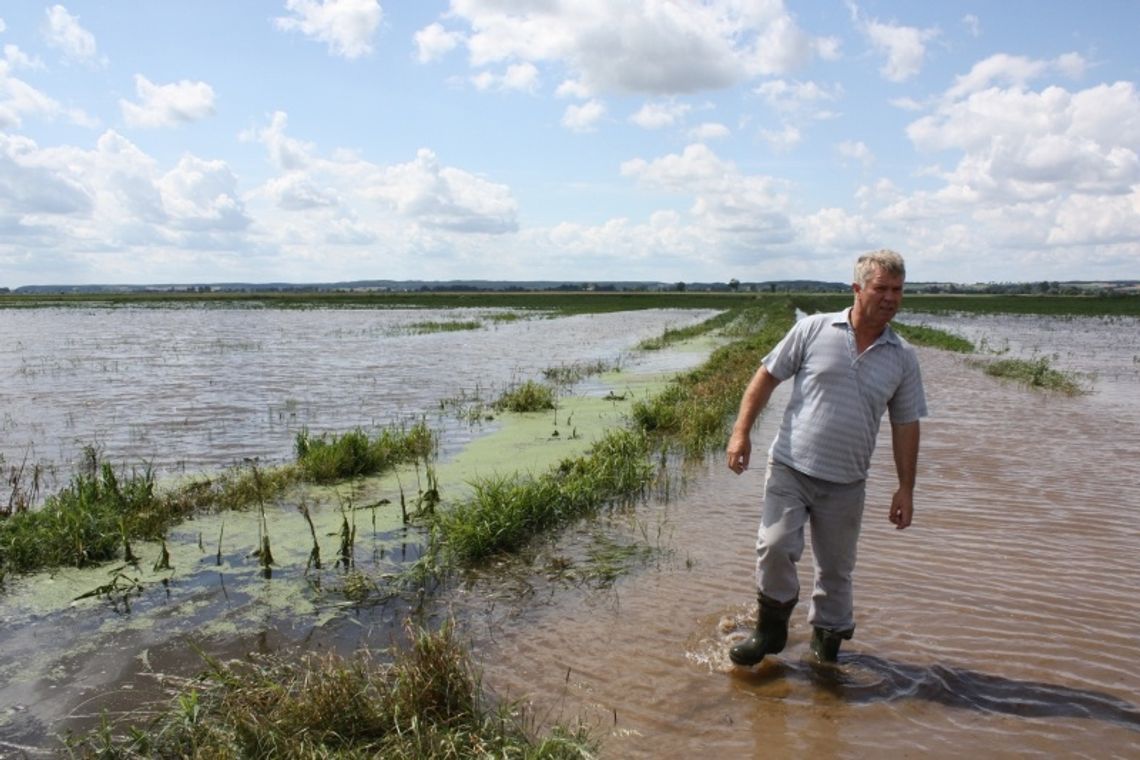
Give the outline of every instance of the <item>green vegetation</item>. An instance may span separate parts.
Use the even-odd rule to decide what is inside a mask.
[[[496,410],[514,412],[531,412],[551,410],[556,407],[555,391],[551,386],[529,380],[506,391],[493,405]]]
[[[565,525],[572,520],[586,515],[612,501],[633,498],[640,494],[651,480],[653,471],[648,459],[648,440],[642,433],[629,430],[614,430],[605,435],[584,456],[565,460],[547,473],[537,476],[519,474],[480,479],[473,483],[474,494],[470,499],[433,515],[431,526],[434,553],[448,564],[471,565],[496,554],[516,550],[536,535]]]
[[[892,328],[900,335],[911,343],[959,353],[973,353],[976,349],[972,342],[960,336],[941,330],[922,325],[912,325],[904,324],[897,322],[892,322]]]
[[[428,459],[436,448],[436,434],[421,420],[409,429],[385,428],[372,438],[360,428],[338,435],[323,435],[313,439],[306,429],[298,433],[295,440],[297,463],[305,480],[323,485],[350,478],[375,474],[402,463],[410,463]]]
[[[153,473],[148,469],[125,476],[107,463],[98,463],[94,449],[87,450],[85,466],[60,493],[49,496],[39,509],[32,509],[26,497],[15,500],[26,506],[18,511],[0,513],[0,576],[62,566],[82,567],[113,560],[134,561],[129,542],[139,540],[161,540],[169,528],[196,513],[264,507],[265,500],[302,481],[325,483],[362,475],[375,474],[399,464],[427,460],[436,448],[435,434],[421,421],[410,428],[385,428],[372,439],[359,429],[340,436],[309,437],[306,431],[296,436],[297,463],[273,468],[250,467],[230,470],[212,478],[197,478],[164,492],[157,489]],[[268,547],[263,545],[261,557],[264,563],[271,562]],[[19,481],[8,483],[15,493],[23,490]]]
[[[726,419],[737,410],[742,392],[759,365],[760,360],[783,336],[793,322],[793,313],[788,299],[769,300],[762,309],[734,317],[750,325],[759,325],[746,337],[717,349],[705,364],[678,377],[658,396],[635,404],[632,411],[633,420],[638,427],[656,436],[677,443],[685,452],[696,455],[724,443],[726,431]]]
[[[1048,316],[1140,316],[1140,296],[1012,295],[992,295],[984,294],[950,295],[916,294],[906,293],[903,302],[904,311],[937,314],[967,313],[972,314],[1036,314]],[[837,311],[852,304],[851,294],[793,295],[796,305],[805,311]]]
[[[984,370],[990,376],[1011,380],[1035,388],[1054,391],[1069,395],[1077,395],[1083,392],[1081,386],[1069,375],[1053,368],[1049,358],[1042,356],[1034,360],[1004,359],[981,364]]]
[[[691,339],[728,326],[739,317],[739,309],[731,309],[714,316],[696,325],[683,328],[672,328],[665,330],[661,336],[642,341],[637,347],[642,350],[660,350],[676,343]]]
[[[408,325],[408,330],[414,333],[425,334],[447,332],[470,331],[480,329],[484,324],[477,320],[466,320],[464,321],[428,321],[416,322]]]
[[[536,760],[591,757],[596,749],[583,728],[556,727],[547,736],[536,736],[527,726],[527,715],[517,704],[488,705],[469,656],[449,624],[436,633],[413,629],[409,647],[393,650],[391,663],[380,663],[367,653],[348,659],[336,655],[310,656],[294,663],[269,658],[259,662],[223,663],[208,659],[209,671],[203,678],[188,684],[167,709],[148,725],[119,729],[107,722],[100,731],[68,741],[73,755],[90,758],[277,758],[385,758],[415,760],[422,758],[527,758]]]

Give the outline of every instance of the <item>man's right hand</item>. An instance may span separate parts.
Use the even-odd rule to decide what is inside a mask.
[[[739,474],[748,468],[751,451],[751,443],[749,435],[734,432],[730,438],[727,448],[728,464],[729,469]]]

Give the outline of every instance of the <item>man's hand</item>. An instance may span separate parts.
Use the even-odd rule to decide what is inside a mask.
[[[727,448],[728,462],[728,467],[738,475],[748,468],[751,450],[751,443],[749,435],[745,433],[734,432],[730,438]]]
[[[889,515],[890,520],[896,527],[896,529],[905,529],[911,524],[913,516],[913,491],[901,488],[895,492],[893,497]]]

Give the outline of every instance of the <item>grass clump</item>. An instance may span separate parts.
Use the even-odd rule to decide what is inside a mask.
[[[555,389],[548,385],[531,380],[529,380],[506,391],[493,405],[497,411],[524,412],[530,412],[552,410],[556,405]]]
[[[661,336],[644,340],[638,344],[637,348],[648,351],[661,350],[673,344],[701,336],[716,330],[727,328],[739,315],[740,309],[730,309],[690,327],[666,329]]]
[[[476,320],[455,320],[451,321],[425,321],[412,323],[408,327],[409,331],[416,334],[427,334],[447,332],[452,332],[471,331],[479,329],[483,326],[483,322]]]
[[[68,486],[48,498],[40,509],[14,513],[0,522],[0,567],[11,572],[26,572],[44,567],[63,566],[82,567],[118,558],[127,538],[159,538],[178,517],[156,493],[153,471],[147,469],[123,478],[107,462],[97,466],[92,461],[89,470],[74,476]]]
[[[500,476],[481,479],[473,483],[474,495],[468,500],[434,515],[432,527],[433,547],[451,561],[468,566],[498,553],[517,550],[537,534],[563,525],[615,500],[631,498],[642,492],[651,479],[653,471],[648,458],[648,439],[641,431],[615,430],[605,435],[583,456],[566,460],[541,476]]]
[[[973,353],[976,349],[972,342],[956,334],[923,325],[910,325],[892,322],[892,329],[912,344],[936,348],[958,353]]]
[[[983,370],[990,376],[1011,380],[1033,388],[1059,392],[1066,395],[1078,395],[1084,391],[1071,375],[1053,368],[1048,357],[1041,356],[1033,360],[1011,359],[998,360],[985,364]]]
[[[348,659],[337,655],[311,656],[292,663],[278,660],[225,664],[210,660],[207,676],[187,686],[164,713],[147,726],[127,728],[123,733],[108,725],[88,735],[68,740],[72,754],[92,758],[186,757],[191,758],[390,758],[394,760],[429,758],[520,758],[551,759],[591,757],[595,748],[583,729],[554,728],[547,736],[535,736],[514,704],[493,705],[484,697],[469,655],[449,623],[437,632],[410,631],[411,645],[393,651],[392,662],[382,663],[367,654]]]
[[[429,457],[436,447],[436,434],[422,421],[409,428],[384,428],[373,438],[360,428],[338,435],[324,435],[313,438],[306,429],[299,432],[294,440],[297,463],[305,480],[325,484],[349,478],[375,474],[398,464],[415,462]]]

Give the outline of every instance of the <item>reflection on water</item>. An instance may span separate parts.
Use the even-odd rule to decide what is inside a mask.
[[[921,350],[932,417],[924,422],[915,524],[900,533],[887,520],[893,476],[888,430],[880,442],[869,487],[856,581],[856,635],[844,646],[838,671],[817,671],[806,663],[810,633],[804,604],[795,611],[787,650],[750,671],[728,663],[726,647],[754,621],[753,547],[762,483],[762,466],[734,477],[717,456],[691,474],[682,495],[641,510],[639,524],[668,523],[673,559],[600,592],[552,594],[554,601],[475,618],[489,684],[508,697],[531,695],[539,714],[566,721],[582,715],[604,740],[603,757],[961,757],[965,756],[1140,757],[1140,531],[1140,393],[1140,333],[1134,320],[1033,320],[1000,318],[941,319],[939,325],[1009,346],[1011,355],[1058,354],[1057,365],[1094,371],[1091,394],[1073,398],[1034,392],[986,376],[958,355]],[[753,444],[767,447],[775,433],[779,411],[762,414]],[[788,389],[778,388],[771,408],[781,410]],[[804,556],[801,578],[810,577],[810,550]]]

